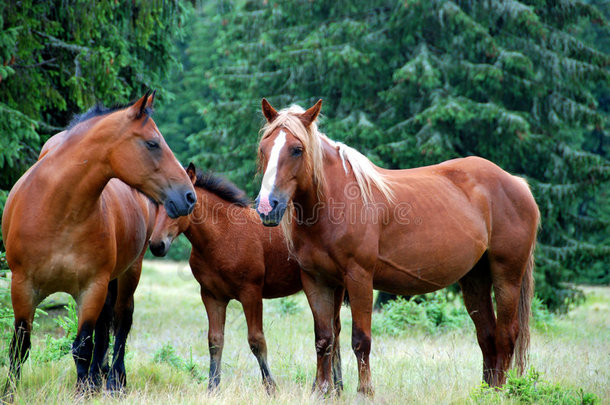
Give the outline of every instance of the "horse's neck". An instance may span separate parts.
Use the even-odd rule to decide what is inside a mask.
[[[350,182],[356,182],[351,170],[347,176],[343,168],[343,162],[336,148],[322,140],[324,149],[324,160],[322,176],[325,178],[323,184],[317,185],[312,182],[297,192],[294,201],[300,208],[304,219],[319,218],[320,212],[333,208],[337,202],[343,201],[343,193],[346,192],[347,187]]]
[[[46,209],[54,212],[57,218],[64,218],[71,221],[80,222],[91,214],[98,206],[101,194],[108,182],[112,177],[110,169],[104,162],[105,153],[98,147],[102,144],[98,143],[93,147],[83,147],[84,136],[77,140],[70,140],[58,146],[45,155],[38,163],[37,173],[45,178],[47,186],[46,193],[41,196],[45,201]]]

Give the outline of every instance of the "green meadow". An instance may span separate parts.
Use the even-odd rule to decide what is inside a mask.
[[[585,301],[565,315],[551,315],[541,310],[537,310],[532,333],[529,375],[523,378],[513,378],[503,391],[481,389],[481,355],[470,320],[465,318],[458,301],[441,301],[438,307],[444,314],[444,320],[437,325],[415,310],[413,326],[403,328],[395,314],[412,310],[412,304],[374,313],[371,361],[375,391],[374,399],[363,398],[356,393],[357,381],[355,358],[350,348],[351,320],[349,308],[343,307],[341,341],[345,390],[339,397],[319,398],[310,392],[316,369],[312,317],[303,293],[288,298],[264,301],[264,323],[271,369],[278,384],[278,392],[270,398],[263,388],[257,363],[248,346],[245,320],[239,302],[231,302],[228,308],[220,390],[212,394],[207,393],[208,358],[207,319],[199,295],[199,287],[185,262],[146,262],[137,293],[133,328],[129,337],[126,364],[128,375],[128,389],[121,395],[111,395],[103,392],[83,398],[74,396],[76,373],[71,354],[61,356],[61,342],[66,330],[57,322],[67,317],[66,309],[54,309],[38,315],[33,333],[33,348],[15,398],[15,403],[30,404],[67,403],[173,403],[249,404],[352,403],[397,404],[402,403],[432,404],[447,403],[610,403],[610,287],[584,287]],[[9,369],[3,357],[0,372],[4,379]],[[66,296],[57,295],[52,298],[59,303],[70,301]],[[9,342],[4,339],[0,348],[4,353]]]

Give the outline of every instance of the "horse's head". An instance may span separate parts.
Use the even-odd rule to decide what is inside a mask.
[[[111,176],[116,177],[147,195],[157,202],[163,204],[168,215],[173,218],[189,214],[195,206],[196,198],[192,184],[184,170],[171,151],[150,115],[155,95],[154,91],[150,97],[148,93],[131,106],[112,114],[110,120],[104,120],[105,129],[114,135],[108,158],[112,172]]]
[[[160,257],[165,256],[169,250],[171,244],[179,235],[187,230],[190,224],[190,220],[189,216],[184,216],[176,218],[170,218],[163,207],[160,207],[158,211],[154,228],[149,241],[149,248],[153,255]],[[191,184],[195,184],[197,176],[196,175],[196,170],[192,162],[186,170],[186,172],[191,181]]]
[[[268,124],[259,145],[259,164],[264,174],[260,191],[255,203],[255,207],[265,226],[278,226],[289,204],[298,189],[302,190],[308,185],[315,181],[315,161],[321,161],[321,150],[317,133],[317,129],[311,131],[321,108],[322,100],[318,101],[314,106],[305,111],[296,107],[278,112],[263,98],[262,103],[262,110]]]

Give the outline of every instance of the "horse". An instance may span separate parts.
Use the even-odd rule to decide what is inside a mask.
[[[105,378],[108,391],[122,391],[126,385],[126,374],[124,360],[127,337],[132,325],[134,306],[134,294],[140,279],[143,258],[147,247],[144,247],[142,253],[130,267],[118,278],[110,281],[106,300],[95,325],[93,353],[89,374],[90,382],[94,388],[99,388]],[[111,179],[106,186],[102,194],[105,198],[115,199],[116,195],[124,195],[120,200],[121,204],[146,221],[146,235],[151,236],[159,206],[149,198],[117,179]],[[65,140],[68,131],[63,131],[48,139],[41,149],[38,160]],[[113,356],[110,368],[108,362],[109,335],[112,330],[114,333]]]
[[[211,173],[205,173],[199,170],[191,163],[186,170],[194,186],[198,202],[190,216],[171,219],[160,209],[149,245],[154,256],[165,256],[175,238],[183,232],[192,245],[189,262],[193,275],[200,285],[201,296],[209,321],[208,337],[210,361],[208,390],[213,391],[218,387],[220,380],[226,308],[231,299],[238,300],[242,304],[247,324],[249,345],[260,366],[264,386],[270,394],[277,388],[267,362],[267,348],[263,330],[262,298],[276,298],[292,295],[302,290],[300,267],[297,261],[290,255],[280,229],[262,227],[257,213],[250,207],[250,203],[244,192],[228,181]],[[333,353],[333,377],[336,384],[341,385],[341,364],[338,337],[340,329],[339,311],[334,314],[337,337],[337,344]],[[342,295],[334,298],[341,301]]]
[[[259,144],[259,164],[264,174],[255,206],[265,226],[282,226],[293,252],[303,267],[303,287],[313,310],[317,356],[316,388],[324,392],[330,387],[328,354],[333,347],[333,295],[337,288],[346,288],[349,295],[353,320],[352,345],[358,364],[358,393],[373,395],[369,362],[373,289],[404,295],[422,294],[443,288],[455,282],[460,284],[466,307],[475,326],[483,358],[483,380],[491,386],[502,386],[514,354],[516,364],[521,372],[525,366],[529,343],[529,321],[533,288],[533,254],[540,215],[537,205],[525,180],[510,174],[491,162],[477,156],[451,160],[435,165],[404,170],[389,170],[378,167],[354,148],[332,140],[318,130],[316,121],[321,108],[321,100],[307,110],[295,105],[278,112],[263,98],[262,111],[266,121]],[[493,288],[497,309],[495,315],[491,294]]]
[[[77,371],[77,391],[85,393],[101,380],[101,375],[107,367],[103,364],[108,346],[107,339],[112,310],[121,316],[114,320],[117,331],[115,357],[108,381],[108,389],[122,389],[126,380],[122,358],[133,311],[133,293],[139,277],[141,262],[156,215],[156,203],[163,203],[169,215],[173,217],[188,215],[194,207],[196,198],[191,182],[169,148],[150,115],[152,110],[155,93],[148,92],[130,106],[107,109],[99,105],[74,119],[65,131],[50,139],[42,150],[38,161],[18,180],[9,193],[2,218],[2,233],[6,251],[6,259],[11,271],[11,299],[14,312],[15,328],[9,351],[10,361],[9,376],[5,389],[5,397],[12,398],[14,388],[20,377],[22,364],[28,356],[31,344],[30,337],[35,308],[46,296],[59,291],[69,293],[78,304],[78,328],[72,351]],[[97,335],[95,351],[92,339],[93,332]]]

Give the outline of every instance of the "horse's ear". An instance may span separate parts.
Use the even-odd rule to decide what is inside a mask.
[[[196,183],[197,178],[196,169],[195,165],[191,162],[190,162],[186,170],[186,172],[189,177],[190,178],[193,185]]]
[[[277,112],[264,97],[261,102],[262,106],[262,111],[268,123],[270,123],[276,118],[278,114]]]
[[[155,100],[156,90],[157,89],[153,90],[150,96],[147,101],[145,109],[146,108],[151,109],[152,111],[154,100]]]
[[[147,91],[145,95],[137,101],[130,107],[128,113],[130,118],[135,119],[140,119],[144,114],[148,106],[148,102],[150,91]],[[152,106],[152,100],[151,103]]]
[[[306,128],[310,126],[317,118],[320,112],[322,104],[322,99],[319,99],[317,103],[313,106],[300,115],[300,119]]]

